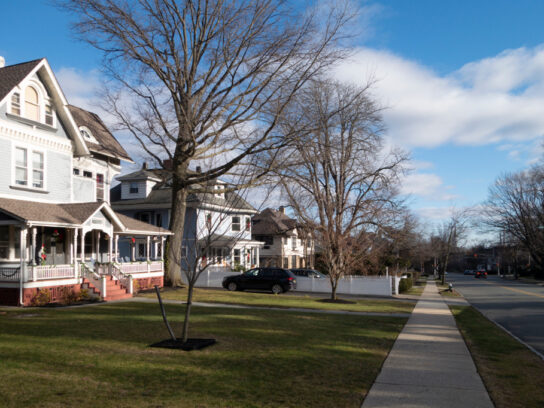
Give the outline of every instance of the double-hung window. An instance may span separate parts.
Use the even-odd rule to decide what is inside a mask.
[[[40,107],[38,94],[36,90],[32,87],[28,86],[25,91],[25,116],[29,119],[36,121],[40,121]]]
[[[50,104],[46,104],[45,107],[45,123],[48,125],[53,126],[54,124],[54,117],[53,110]]]
[[[27,149],[23,148],[16,148],[15,155],[15,166],[16,164],[15,173],[15,184],[23,186],[28,186],[28,160]]]
[[[12,114],[20,116],[21,114],[21,110],[20,93],[17,92],[12,94],[11,103],[11,112]]]
[[[44,189],[44,153],[37,151],[29,151],[27,148],[15,147],[15,184],[21,186],[30,186],[29,176],[31,176],[31,187],[40,189]]]
[[[236,231],[237,232],[241,231],[241,217],[237,216],[232,216],[232,228],[231,226],[232,231]]]
[[[33,162],[32,160],[32,169],[33,167],[32,174],[32,185],[34,188],[38,188],[42,189],[44,186],[44,158],[43,153],[34,151],[32,153]]]

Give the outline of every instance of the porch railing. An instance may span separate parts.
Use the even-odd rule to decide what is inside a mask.
[[[75,270],[74,266],[70,265],[45,265],[41,266],[34,266],[34,273],[37,280],[55,279],[62,278],[75,278]]]
[[[132,276],[129,274],[125,274],[120,268],[118,264],[111,264],[111,272],[112,276],[116,279],[127,289],[131,295],[133,292]]]
[[[19,281],[20,279],[20,267],[1,267],[0,270],[0,281]]]
[[[163,270],[163,262],[161,261],[153,261],[149,263],[149,272],[162,272]]]
[[[123,263],[117,264],[117,267],[125,274],[147,273],[152,272],[163,272],[163,263],[159,261],[153,261],[149,263],[145,262],[139,263]]]

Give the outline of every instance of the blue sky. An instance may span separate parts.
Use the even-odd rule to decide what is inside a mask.
[[[383,0],[361,2],[364,11],[362,39],[354,46],[352,58],[338,68],[336,75],[344,80],[364,83],[371,73],[376,80],[373,93],[386,108],[384,116],[388,129],[388,142],[409,150],[414,160],[412,173],[404,180],[403,193],[409,193],[412,208],[429,220],[446,217],[450,206],[460,208],[476,204],[485,199],[488,187],[500,173],[524,168],[540,159],[543,153],[541,143],[544,127],[544,2],[524,0]],[[97,103],[92,90],[100,84],[98,52],[72,38],[69,31],[69,17],[59,12],[45,1],[35,0],[22,2],[3,2],[0,30],[0,54],[6,58],[8,65],[46,56],[70,101],[88,107]]]

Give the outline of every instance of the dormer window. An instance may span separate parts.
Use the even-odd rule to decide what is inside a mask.
[[[139,186],[138,183],[132,182],[131,184],[130,182],[129,193],[132,194],[138,194],[139,190]]]
[[[26,86],[22,92],[14,92],[11,97],[10,114],[18,116],[35,122],[39,122],[47,125],[53,127],[55,126],[55,113],[45,90],[38,83]]]
[[[89,142],[98,144],[98,142],[89,129],[85,127],[80,127],[80,132],[81,136],[85,139],[86,142]]]

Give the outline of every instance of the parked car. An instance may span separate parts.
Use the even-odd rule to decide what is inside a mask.
[[[470,270],[468,269],[464,271],[464,275],[474,275],[474,270]]]
[[[279,268],[255,268],[238,275],[231,275],[224,278],[222,284],[225,289],[232,291],[249,289],[264,290],[270,290],[272,293],[277,294],[291,290],[296,288],[296,278],[290,270]]]
[[[483,270],[479,270],[474,274],[475,278],[482,278],[487,279],[487,272]]]
[[[292,268],[294,269],[290,269],[290,270],[294,275],[302,277],[325,278],[325,275],[316,270],[311,269],[299,268]]]

